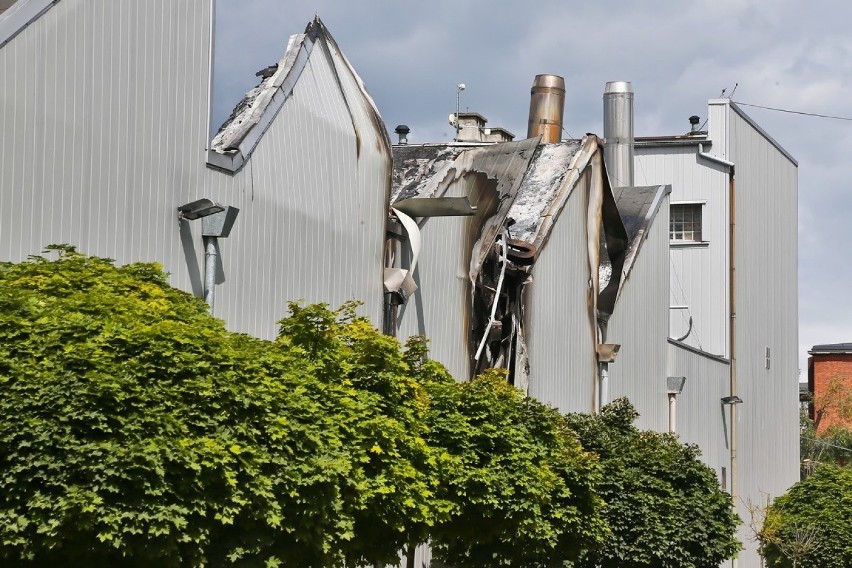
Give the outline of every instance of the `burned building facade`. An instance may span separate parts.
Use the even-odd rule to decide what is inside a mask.
[[[214,311],[233,330],[272,338],[288,301],[364,302],[362,314],[395,336],[427,335],[433,356],[462,381],[489,367],[504,368],[516,387],[563,410],[591,412],[618,396],[629,396],[641,414],[640,427],[677,430],[684,442],[697,443],[737,505],[781,492],[798,476],[795,367],[796,287],[796,162],[731,101],[710,101],[707,134],[633,139],[632,123],[604,120],[604,135],[562,141],[560,80],[542,75],[534,84],[528,135],[519,142],[505,129],[487,129],[472,115],[476,141],[392,147],[377,108],[354,69],[319,18],[291,38],[281,59],[264,71],[213,140],[209,140],[213,0],[19,0],[0,13],[0,124],[0,261],[21,261],[52,243],[71,243],[85,253],[127,261],[161,262],[175,286],[202,297],[208,282],[217,289]],[[229,207],[240,210],[228,235],[213,240],[197,217]],[[607,87],[613,109],[630,101],[624,82]],[[695,333],[680,327],[682,306],[689,305]],[[623,169],[635,164],[641,175],[633,181]],[[741,565],[752,566],[753,551],[746,551]]]

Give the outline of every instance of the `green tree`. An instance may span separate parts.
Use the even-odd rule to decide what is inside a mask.
[[[760,537],[762,547],[768,566],[807,568],[845,568],[852,565],[852,469],[822,464],[810,476],[794,485],[786,494],[776,499],[769,507]]]
[[[852,424],[852,391],[841,377],[831,377],[822,392],[817,396],[813,397],[812,403],[814,414],[814,426],[819,433],[825,428],[823,422],[832,422],[836,424]]]
[[[816,422],[810,418],[807,407],[801,407],[800,412],[800,453],[802,478],[807,477],[816,468],[823,464],[831,464],[841,466],[847,466],[852,465],[852,431],[840,424],[831,425],[818,431]],[[819,397],[818,401],[814,402],[815,414],[820,421],[829,410],[834,414],[841,417],[845,415],[848,421],[852,411],[847,399],[852,395],[842,390],[843,385],[836,380],[832,380],[825,394]]]
[[[613,534],[599,550],[590,550],[577,565],[586,568],[600,567],[641,568],[716,568],[721,561],[733,557],[740,548],[734,533],[739,520],[731,505],[730,497],[720,489],[714,472],[698,460],[699,452],[696,446],[681,444],[674,435],[637,430],[632,424],[638,415],[627,399],[618,399],[603,408],[599,415],[571,414],[567,420],[578,434],[584,448],[599,455],[603,470],[603,482],[596,488],[607,504],[603,513]]]
[[[351,307],[335,313],[322,307],[298,308],[282,324],[282,335],[275,343],[227,332],[202,301],[170,287],[159,266],[141,263],[116,268],[110,260],[82,256],[67,247],[60,247],[61,257],[52,262],[39,257],[0,267],[0,561],[16,564],[111,566],[243,565],[339,566],[346,557],[390,559],[400,546],[401,516],[423,519],[430,494],[418,467],[429,455],[415,422],[426,398],[405,372],[399,345],[382,338],[351,316]]]
[[[382,562],[397,563],[399,552],[414,542],[420,542],[444,506],[435,496],[437,482],[432,475],[433,451],[425,440],[428,399],[418,379],[427,367],[409,367],[415,355],[404,351],[396,339],[383,335],[366,320],[355,316],[354,303],[333,311],[322,305],[301,306],[290,304],[291,316],[280,322],[280,334],[276,344],[288,353],[302,355],[305,371],[334,387],[350,392],[359,401],[358,412],[341,413],[337,427],[342,428],[357,446],[351,465],[358,475],[350,476],[358,482],[345,486],[341,513],[353,520],[351,537],[339,543],[348,566]],[[413,352],[421,351],[416,342],[411,342]]]
[[[451,505],[448,514],[430,531],[434,556],[458,568],[504,566],[562,566],[565,561],[575,559],[581,551],[598,545],[607,531],[599,513],[601,502],[594,489],[600,480],[600,469],[595,457],[583,451],[561,414],[527,397],[506,382],[504,375],[492,371],[467,383],[456,384],[450,380],[435,380],[426,388],[432,396],[427,441],[441,452],[437,462],[438,496]]]

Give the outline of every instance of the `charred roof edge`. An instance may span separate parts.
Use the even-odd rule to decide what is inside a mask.
[[[263,94],[267,94],[267,100],[261,103],[263,108],[254,108],[261,111],[255,122],[250,120],[252,108],[251,103],[245,110],[245,120],[235,131],[228,140],[222,141],[221,151],[214,142],[219,134],[211,141],[207,159],[208,165],[214,168],[234,173],[243,166],[291,94],[309,59],[316,40],[311,39],[311,34],[296,34],[290,37],[287,50],[279,62],[282,67],[271,78],[271,84],[267,86],[267,93],[258,93],[258,99]],[[236,117],[232,116],[222,125],[222,129],[226,128]],[[248,93],[238,105],[247,99]]]
[[[670,195],[672,189],[671,185],[658,185],[652,202],[644,219],[643,224],[636,238],[635,246],[632,242],[623,268],[619,294],[626,283],[643,243],[645,242],[648,231],[655,219],[666,196]]]

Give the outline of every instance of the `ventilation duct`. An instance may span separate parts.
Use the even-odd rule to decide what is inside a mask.
[[[557,75],[543,74],[536,76],[531,91],[527,138],[541,137],[541,143],[556,143],[561,140],[565,95],[565,84],[563,78]]]
[[[634,186],[634,139],[633,116],[633,91],[631,83],[627,81],[613,81],[606,84],[603,97],[604,115],[604,154],[606,166],[612,187],[629,187]]]

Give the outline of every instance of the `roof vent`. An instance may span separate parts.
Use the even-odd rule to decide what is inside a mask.
[[[696,115],[689,116],[689,122],[691,126],[690,129],[690,133],[698,133],[699,129],[700,117]]]
[[[395,132],[399,137],[399,145],[407,145],[408,141],[407,137],[410,132],[410,128],[406,125],[402,124],[403,125],[399,125],[395,128]]]

